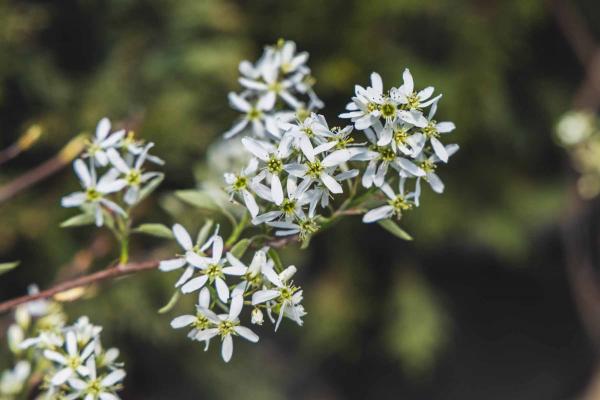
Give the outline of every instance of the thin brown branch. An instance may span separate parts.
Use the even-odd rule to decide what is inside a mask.
[[[30,126],[25,133],[14,143],[8,147],[0,151],[0,165],[1,165],[13,159],[23,152],[27,150],[34,144],[38,141],[42,134],[42,129],[38,124]]]
[[[105,269],[101,271],[63,282],[49,289],[40,292],[36,294],[22,296],[17,298],[0,303],[0,313],[6,312],[22,304],[30,302],[35,300],[48,298],[65,291],[116,278],[140,272],[153,270],[157,268],[159,264],[159,260],[151,260],[141,262],[118,265]]]
[[[84,136],[79,135],[68,143],[56,156],[47,161],[30,171],[20,176],[11,182],[0,188],[0,204],[10,199],[22,191],[54,174],[66,166],[76,157],[80,154],[84,147]]]

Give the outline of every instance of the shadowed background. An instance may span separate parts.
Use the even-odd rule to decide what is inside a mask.
[[[529,0],[475,1],[460,0],[296,1],[292,2],[193,0],[16,1],[0,0],[0,149],[11,145],[33,122],[43,126],[42,142],[0,169],[0,186],[51,157],[77,133],[93,130],[100,116],[134,125],[140,137],[157,143],[154,152],[166,160],[167,178],[154,198],[141,205],[136,220],[172,224],[177,216],[189,228],[198,229],[206,215],[183,207],[176,217],[164,209],[173,190],[195,187],[209,147],[237,116],[227,105],[227,91],[239,90],[237,66],[242,59],[256,59],[264,46],[284,36],[312,54],[309,63],[317,80],[315,89],[327,105],[324,112],[333,124],[354,90],[354,84],[367,84],[370,71],[379,71],[387,87],[400,84],[403,68],[410,67],[418,87],[432,85],[443,94],[438,118],[453,120],[458,127],[451,137],[462,149],[440,173],[448,188],[442,197],[426,190],[420,207],[403,218],[403,227],[415,237],[415,242],[402,242],[375,226],[364,226],[356,216],[314,239],[306,252],[293,248],[283,253],[286,263],[299,265],[298,283],[304,286],[307,315],[302,329],[288,321],[276,335],[265,325],[258,346],[236,341],[232,363],[222,364],[215,344],[209,352],[168,326],[172,316],[190,308],[183,302],[168,316],[156,312],[170,297],[175,276],[150,272],[91,289],[84,299],[65,306],[72,320],[85,314],[104,327],[103,342],[120,347],[128,372],[123,399],[366,399],[576,399],[585,392],[595,372],[594,344],[585,330],[567,276],[561,225],[570,217],[569,170],[566,154],[553,142],[553,127],[562,113],[569,109],[586,72],[557,22],[558,3]],[[58,224],[74,213],[59,206],[60,197],[78,186],[68,168],[0,206],[0,260],[22,259],[22,266],[0,279],[0,300],[23,294],[31,281],[44,288],[65,277],[101,269],[113,259],[116,249],[107,233],[90,228],[60,229]],[[569,2],[599,40],[600,5],[592,0]],[[158,239],[136,238],[132,258],[143,259],[164,243]],[[5,348],[0,351],[0,369],[10,364]]]

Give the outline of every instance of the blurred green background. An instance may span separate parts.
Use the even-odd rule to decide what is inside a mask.
[[[167,178],[156,196],[139,208],[138,221],[171,224],[175,218],[162,208],[172,190],[196,187],[210,143],[215,142],[237,115],[227,106],[227,91],[238,90],[237,65],[241,59],[256,59],[264,46],[284,36],[312,54],[309,63],[317,80],[316,90],[326,103],[325,113],[333,123],[353,92],[354,83],[367,84],[370,71],[381,73],[387,86],[400,84],[403,69],[409,66],[419,87],[432,85],[444,94],[438,113],[458,125],[453,137],[462,149],[440,173],[448,188],[443,197],[426,191],[420,208],[405,217],[404,226],[417,240],[402,243],[376,226],[363,226],[358,218],[347,220],[325,235],[317,236],[305,252],[294,247],[283,254],[288,264],[298,264],[308,313],[302,328],[286,323],[276,335],[264,326],[258,346],[238,341],[231,364],[222,363],[215,346],[208,352],[169,327],[171,317],[190,308],[182,302],[169,316],[155,313],[169,298],[174,277],[153,272],[105,285],[65,308],[73,320],[84,313],[104,328],[104,343],[120,347],[129,373],[123,399],[515,399],[574,399],[585,390],[595,367],[595,355],[577,314],[567,279],[560,229],[568,205],[569,169],[566,154],[552,141],[553,126],[568,108],[585,72],[559,28],[549,2],[530,0],[342,0],[320,1],[116,0],[0,1],[0,149],[11,145],[31,123],[40,123],[46,133],[40,144],[0,169],[1,186],[52,156],[76,133],[93,130],[99,117],[136,122],[140,136],[156,143],[155,153],[165,159]],[[69,167],[0,207],[0,260],[22,259],[21,267],[0,279],[0,300],[23,294],[31,281],[45,287],[69,275],[100,269],[113,259],[116,249],[106,234],[89,228],[61,229],[57,225],[74,212],[59,208],[59,198],[77,187]],[[173,249],[159,240],[139,237],[134,244],[133,260],[169,254]],[[600,40],[600,4],[593,0],[571,2]],[[185,208],[181,215],[190,229],[199,228],[205,216]],[[0,350],[0,369],[10,363],[5,349]]]

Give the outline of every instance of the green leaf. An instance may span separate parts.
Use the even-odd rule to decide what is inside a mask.
[[[276,250],[272,248],[268,249],[268,254],[273,261],[275,265],[277,271],[280,272],[284,270],[283,265],[280,257]]]
[[[236,258],[240,259],[244,255],[248,248],[251,243],[250,239],[244,238],[236,243],[231,249],[230,251]]]
[[[176,304],[180,296],[180,291],[178,290],[173,293],[173,294],[167,304],[158,310],[159,315],[160,314],[164,314],[170,311]]]
[[[378,221],[378,224],[386,230],[402,240],[412,241],[413,239],[411,235],[410,235],[396,224],[395,222],[389,219],[388,219]]]
[[[215,210],[220,210],[211,197],[207,192],[196,190],[181,190],[175,192],[175,196],[184,202],[195,207],[204,209]]]
[[[169,239],[173,239],[174,236],[171,230],[166,226],[162,224],[156,223],[148,223],[146,224],[142,224],[135,228],[132,232],[140,233],[152,236]]]
[[[157,176],[150,181],[146,186],[141,189],[138,200],[135,202],[137,203],[141,202],[143,200],[147,197],[161,184],[164,179],[165,175],[161,173],[159,176]]]
[[[20,261],[16,261],[12,262],[0,263],[0,275],[1,275],[12,270],[17,267],[20,263]]]
[[[88,213],[83,213],[70,218],[64,221],[59,226],[63,228],[72,227],[76,227],[81,226],[90,225],[95,223],[95,215]]]
[[[205,243],[210,233],[210,231],[213,226],[214,222],[211,220],[206,220],[204,224],[200,230],[197,237],[196,244],[200,246]]]

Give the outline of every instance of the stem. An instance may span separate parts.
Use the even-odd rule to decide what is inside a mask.
[[[122,265],[127,263],[129,259],[129,250],[128,246],[129,240],[128,236],[125,236],[121,238],[120,243],[120,264]]]
[[[238,239],[245,229],[249,221],[249,213],[245,211],[240,222],[235,225],[233,230],[231,234],[227,240],[226,241],[225,245],[228,246],[232,246]]]

